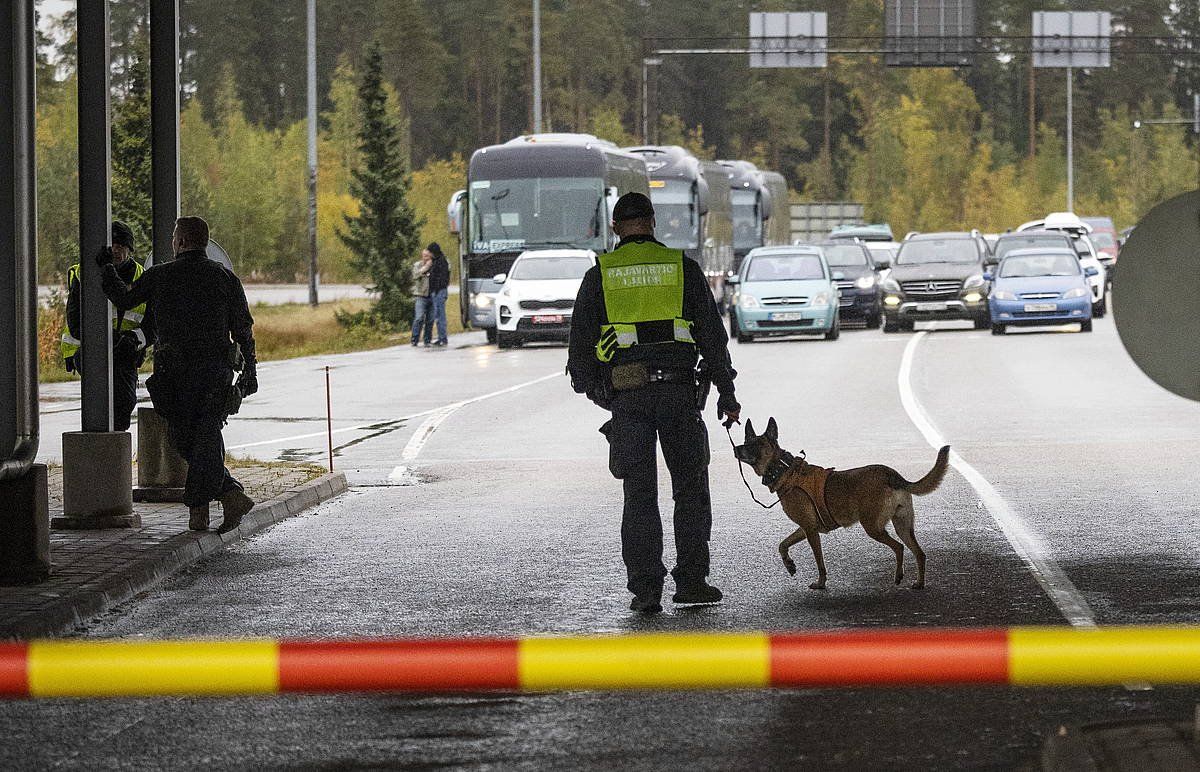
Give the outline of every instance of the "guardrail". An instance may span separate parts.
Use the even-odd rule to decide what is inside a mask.
[[[640,634],[593,637],[472,638],[431,640],[299,641],[252,640],[126,641],[49,640],[0,644],[0,697],[95,697],[338,692],[504,690],[712,689],[782,687],[939,685],[1094,686],[1133,683],[1200,683],[1200,627],[1133,627],[1092,629],[1028,628],[965,630],[942,629],[722,634],[708,633]]]

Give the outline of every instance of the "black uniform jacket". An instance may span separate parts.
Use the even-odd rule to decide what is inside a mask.
[[[660,368],[685,370],[695,367],[698,355],[707,362],[713,383],[721,394],[733,393],[736,373],[732,366],[728,350],[728,336],[708,283],[699,264],[684,257],[684,294],[683,317],[693,322],[692,331],[696,346],[678,342],[636,346],[616,350],[611,365],[642,361]],[[590,269],[583,278],[573,309],[567,367],[575,390],[580,393],[590,392],[603,382],[609,366],[597,359],[595,348],[599,338],[601,326],[608,323],[602,288],[600,268],[596,266]],[[655,241],[652,237],[636,236],[623,239],[617,247],[633,241]]]
[[[77,280],[69,283],[66,307],[66,324],[71,337],[82,340],[81,309],[81,283]],[[133,259],[129,259],[116,268],[117,275],[127,284],[133,280],[136,265]],[[146,346],[152,345],[155,339],[152,315],[148,308],[146,316],[142,323],[141,329],[146,338]],[[114,343],[118,335],[114,332]]]
[[[103,289],[110,301],[119,308],[129,308],[148,301],[157,335],[159,353],[192,358],[227,356],[231,336],[251,361],[254,353],[252,329],[253,321],[240,280],[220,263],[207,259],[204,249],[181,252],[174,261],[158,264],[146,270],[138,280],[127,286],[109,264],[104,268]]]

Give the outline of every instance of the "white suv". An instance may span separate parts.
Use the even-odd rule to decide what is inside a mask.
[[[1033,230],[1046,230],[1063,232],[1070,237],[1083,269],[1096,268],[1096,273],[1088,278],[1093,297],[1092,312],[1094,318],[1103,317],[1107,310],[1107,273],[1094,245],[1088,235],[1093,228],[1071,212],[1055,212],[1047,215],[1044,219],[1027,222],[1017,228],[1018,232]]]
[[[510,348],[526,341],[549,340],[565,342],[569,336],[573,306],[584,274],[597,263],[594,251],[575,249],[547,249],[525,251],[519,255],[508,274],[498,274],[494,280],[502,285],[494,300],[498,348]]]

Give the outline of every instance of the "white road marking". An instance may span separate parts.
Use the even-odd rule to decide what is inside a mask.
[[[334,429],[331,433],[336,434],[359,431],[383,424],[410,420],[439,413],[448,409],[452,412],[463,406],[512,392],[560,376],[560,371],[549,375],[455,403],[391,419],[381,419],[352,426]],[[327,436],[327,431],[315,432],[228,446],[227,451],[267,445],[275,445],[294,441]]]
[[[1051,552],[1039,536],[1007,503],[991,483],[953,449],[950,454],[950,464],[961,473],[978,493],[989,512],[1036,580],[1068,622],[1075,627],[1092,628],[1097,626],[1093,612],[1082,595],[1052,557]],[[936,449],[947,444],[918,401],[911,384],[911,372],[915,352],[921,341],[928,335],[928,331],[920,331],[913,336],[905,348],[898,376],[898,385],[902,403],[907,414],[929,444]]]

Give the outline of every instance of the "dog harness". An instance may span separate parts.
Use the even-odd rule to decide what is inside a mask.
[[[818,530],[822,533],[828,533],[841,527],[829,511],[826,498],[826,484],[829,474],[835,469],[821,467],[811,464],[802,456],[798,459],[781,449],[781,454],[772,464],[762,479],[773,493],[779,494],[794,488],[799,488],[811,501],[817,514]]]

